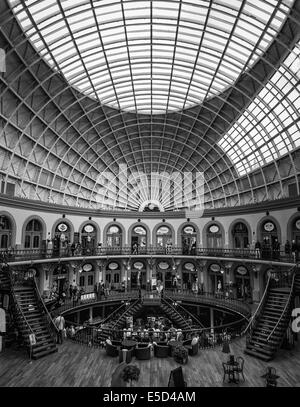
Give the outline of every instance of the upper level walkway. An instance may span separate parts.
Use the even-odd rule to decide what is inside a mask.
[[[13,250],[15,249],[5,250],[1,250],[2,261],[14,265],[55,262],[59,261],[64,262],[72,260],[77,261],[83,260],[87,258],[94,260],[100,259],[107,260],[111,258],[129,259],[154,258],[160,258],[206,260],[213,260],[217,259],[227,261],[259,263],[274,264],[280,263],[285,266],[292,266],[296,263],[298,254],[286,253],[282,251],[267,250],[235,249],[224,249],[198,248],[186,252],[180,247],[163,248],[159,247],[148,247],[134,251],[128,247],[98,247],[100,248],[88,250],[87,249],[77,252],[70,249],[57,251],[53,250],[31,249]]]

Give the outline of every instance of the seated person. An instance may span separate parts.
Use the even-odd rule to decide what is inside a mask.
[[[198,344],[199,342],[199,337],[196,333],[196,335],[193,335],[191,343],[192,346]]]
[[[106,344],[112,345],[111,337],[109,336],[108,336],[105,342],[106,342]]]

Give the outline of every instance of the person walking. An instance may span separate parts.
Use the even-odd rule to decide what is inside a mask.
[[[63,342],[63,333],[65,326],[65,320],[63,316],[62,315],[58,315],[55,320],[55,325],[57,329],[57,342],[58,344],[62,344]]]

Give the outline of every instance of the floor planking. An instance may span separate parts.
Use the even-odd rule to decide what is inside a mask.
[[[118,358],[113,358],[106,355],[104,350],[91,348],[68,341],[65,341],[59,348],[58,352],[31,362],[23,350],[7,349],[0,354],[0,387],[103,387],[110,386],[112,373],[118,364]],[[184,378],[188,386],[205,387],[264,387],[264,381],[261,377],[265,372],[267,366],[274,366],[279,376],[278,387],[300,387],[300,340],[292,351],[280,350],[275,359],[267,363],[242,353],[245,347],[245,338],[240,338],[230,345],[231,349],[235,356],[243,356],[245,360],[244,374],[246,379],[245,383],[233,384],[223,383],[223,374],[222,363],[228,356],[222,353],[222,348],[201,350],[199,355],[189,358],[188,364],[183,366]],[[170,371],[179,366],[171,357],[159,359],[155,357],[148,361],[140,361],[133,358],[131,363],[135,364],[140,368],[141,372],[137,387],[164,387],[168,385]]]

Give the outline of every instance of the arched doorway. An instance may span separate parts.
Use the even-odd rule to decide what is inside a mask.
[[[280,247],[279,249],[278,233],[276,224],[273,221],[269,220],[264,221],[261,226],[262,248],[262,258],[265,259],[276,258],[277,256],[277,251],[279,257],[279,253]]]
[[[63,264],[59,264],[54,268],[52,276],[52,291],[56,294],[57,294],[59,298],[63,298],[63,294],[64,292],[67,296],[67,291],[69,286],[68,269],[67,265]]]
[[[197,233],[195,227],[192,225],[186,225],[182,230],[182,251],[183,255],[189,255],[187,254],[196,255],[197,239]]]
[[[222,232],[220,226],[217,224],[212,224],[208,226],[207,231],[207,248],[210,249],[221,249],[222,247]]]
[[[219,264],[215,263],[214,263],[209,266],[209,274],[211,282],[211,288],[213,293],[219,293],[224,291],[224,271]]]
[[[173,275],[171,267],[168,261],[166,260],[162,260],[157,263],[156,270],[157,287],[158,286],[162,285],[165,289],[172,289]]]
[[[142,261],[137,261],[133,263],[131,271],[131,287],[132,289],[136,289],[140,288],[142,289],[146,289],[146,266],[144,262]]]
[[[66,222],[61,222],[56,226],[55,231],[53,243],[53,254],[59,256],[65,254],[67,254],[68,248],[68,244],[70,243],[71,239],[71,229],[68,223]]]
[[[235,277],[236,291],[236,295],[238,299],[247,299],[251,298],[251,291],[250,276],[249,271],[245,266],[241,265],[235,269],[235,274],[234,272]]]
[[[6,249],[11,248],[12,242],[12,224],[9,218],[5,216],[1,216],[0,219],[0,249]]]
[[[120,252],[122,247],[122,232],[121,228],[117,225],[111,225],[108,229],[107,233],[106,234],[106,241],[108,249],[114,253],[116,252]]]
[[[300,217],[295,219],[292,225],[292,245],[294,245],[295,243],[297,250],[297,256],[296,260],[298,260],[300,255]],[[292,249],[292,246],[291,247]]]
[[[85,255],[92,255],[95,251],[96,246],[97,242],[97,232],[95,226],[91,224],[87,224],[85,225],[84,225],[81,231],[81,238],[82,254]]]
[[[234,226],[232,230],[233,244],[233,248],[236,249],[245,249],[249,248],[249,232],[247,226],[242,222],[237,222]]]
[[[147,242],[147,233],[146,229],[142,226],[135,226],[132,231],[131,236],[131,244],[132,254],[143,254],[146,252]]]
[[[112,290],[117,290],[121,289],[121,271],[119,263],[115,261],[109,262],[106,268],[106,271],[105,278],[108,285],[109,283]]]
[[[162,253],[170,253],[172,250],[172,243],[173,245],[172,236],[172,232],[169,226],[161,226],[157,229],[156,234],[156,242],[157,250],[161,252]]]
[[[187,289],[190,290],[195,286],[197,279],[197,273],[196,268],[194,264],[190,262],[185,262],[182,268],[182,279],[183,289]]]
[[[95,276],[95,272],[94,267],[92,263],[84,263],[79,272],[79,288],[84,290],[85,293],[94,292]]]
[[[24,247],[27,249],[36,249],[41,248],[43,231],[42,225],[40,221],[36,219],[31,219],[26,226],[25,231],[25,236]]]

